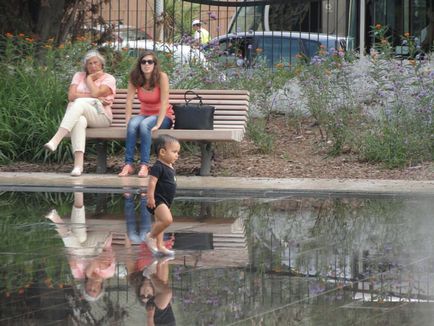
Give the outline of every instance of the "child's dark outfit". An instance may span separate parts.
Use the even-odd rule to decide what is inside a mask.
[[[152,167],[149,173],[150,175],[155,177],[158,179],[155,190],[154,194],[155,202],[155,207],[154,209],[148,207],[148,209],[153,215],[155,209],[159,205],[164,203],[170,208],[175,196],[176,190],[176,176],[175,169],[170,167],[158,160]]]

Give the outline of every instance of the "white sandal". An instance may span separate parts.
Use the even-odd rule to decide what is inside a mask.
[[[72,176],[81,176],[82,172],[82,169],[79,167],[74,167],[70,174]]]

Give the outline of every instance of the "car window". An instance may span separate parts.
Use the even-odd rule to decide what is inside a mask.
[[[269,66],[274,65],[280,63],[287,63],[292,61],[298,53],[302,52],[306,52],[305,47],[302,41],[303,40],[286,37],[274,36],[267,36],[263,37],[257,37],[257,41],[258,47],[262,49],[262,51],[256,51],[257,53],[261,53],[265,57],[266,61]]]
[[[305,52],[304,52],[308,57],[312,57],[318,53],[320,48],[320,42],[313,40],[308,40],[304,39],[303,41]]]

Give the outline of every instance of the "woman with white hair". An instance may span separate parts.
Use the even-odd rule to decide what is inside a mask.
[[[87,53],[83,59],[84,71],[75,73],[69,88],[68,95],[69,103],[59,128],[56,133],[44,147],[50,151],[54,152],[63,138],[69,133],[71,134],[71,140],[74,157],[74,167],[70,176],[80,176],[83,170],[86,134],[86,127],[106,127],[110,126],[112,119],[112,113],[111,108],[116,92],[116,79],[111,75],[104,72],[105,59],[98,51],[92,50]]]

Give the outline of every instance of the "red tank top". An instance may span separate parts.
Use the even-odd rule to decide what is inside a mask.
[[[137,88],[137,96],[141,104],[140,114],[148,116],[151,115],[158,115],[160,111],[161,107],[161,96],[160,87],[156,86],[153,90],[145,90],[141,87]],[[169,104],[166,112],[166,116],[173,120],[174,113],[171,104]]]

